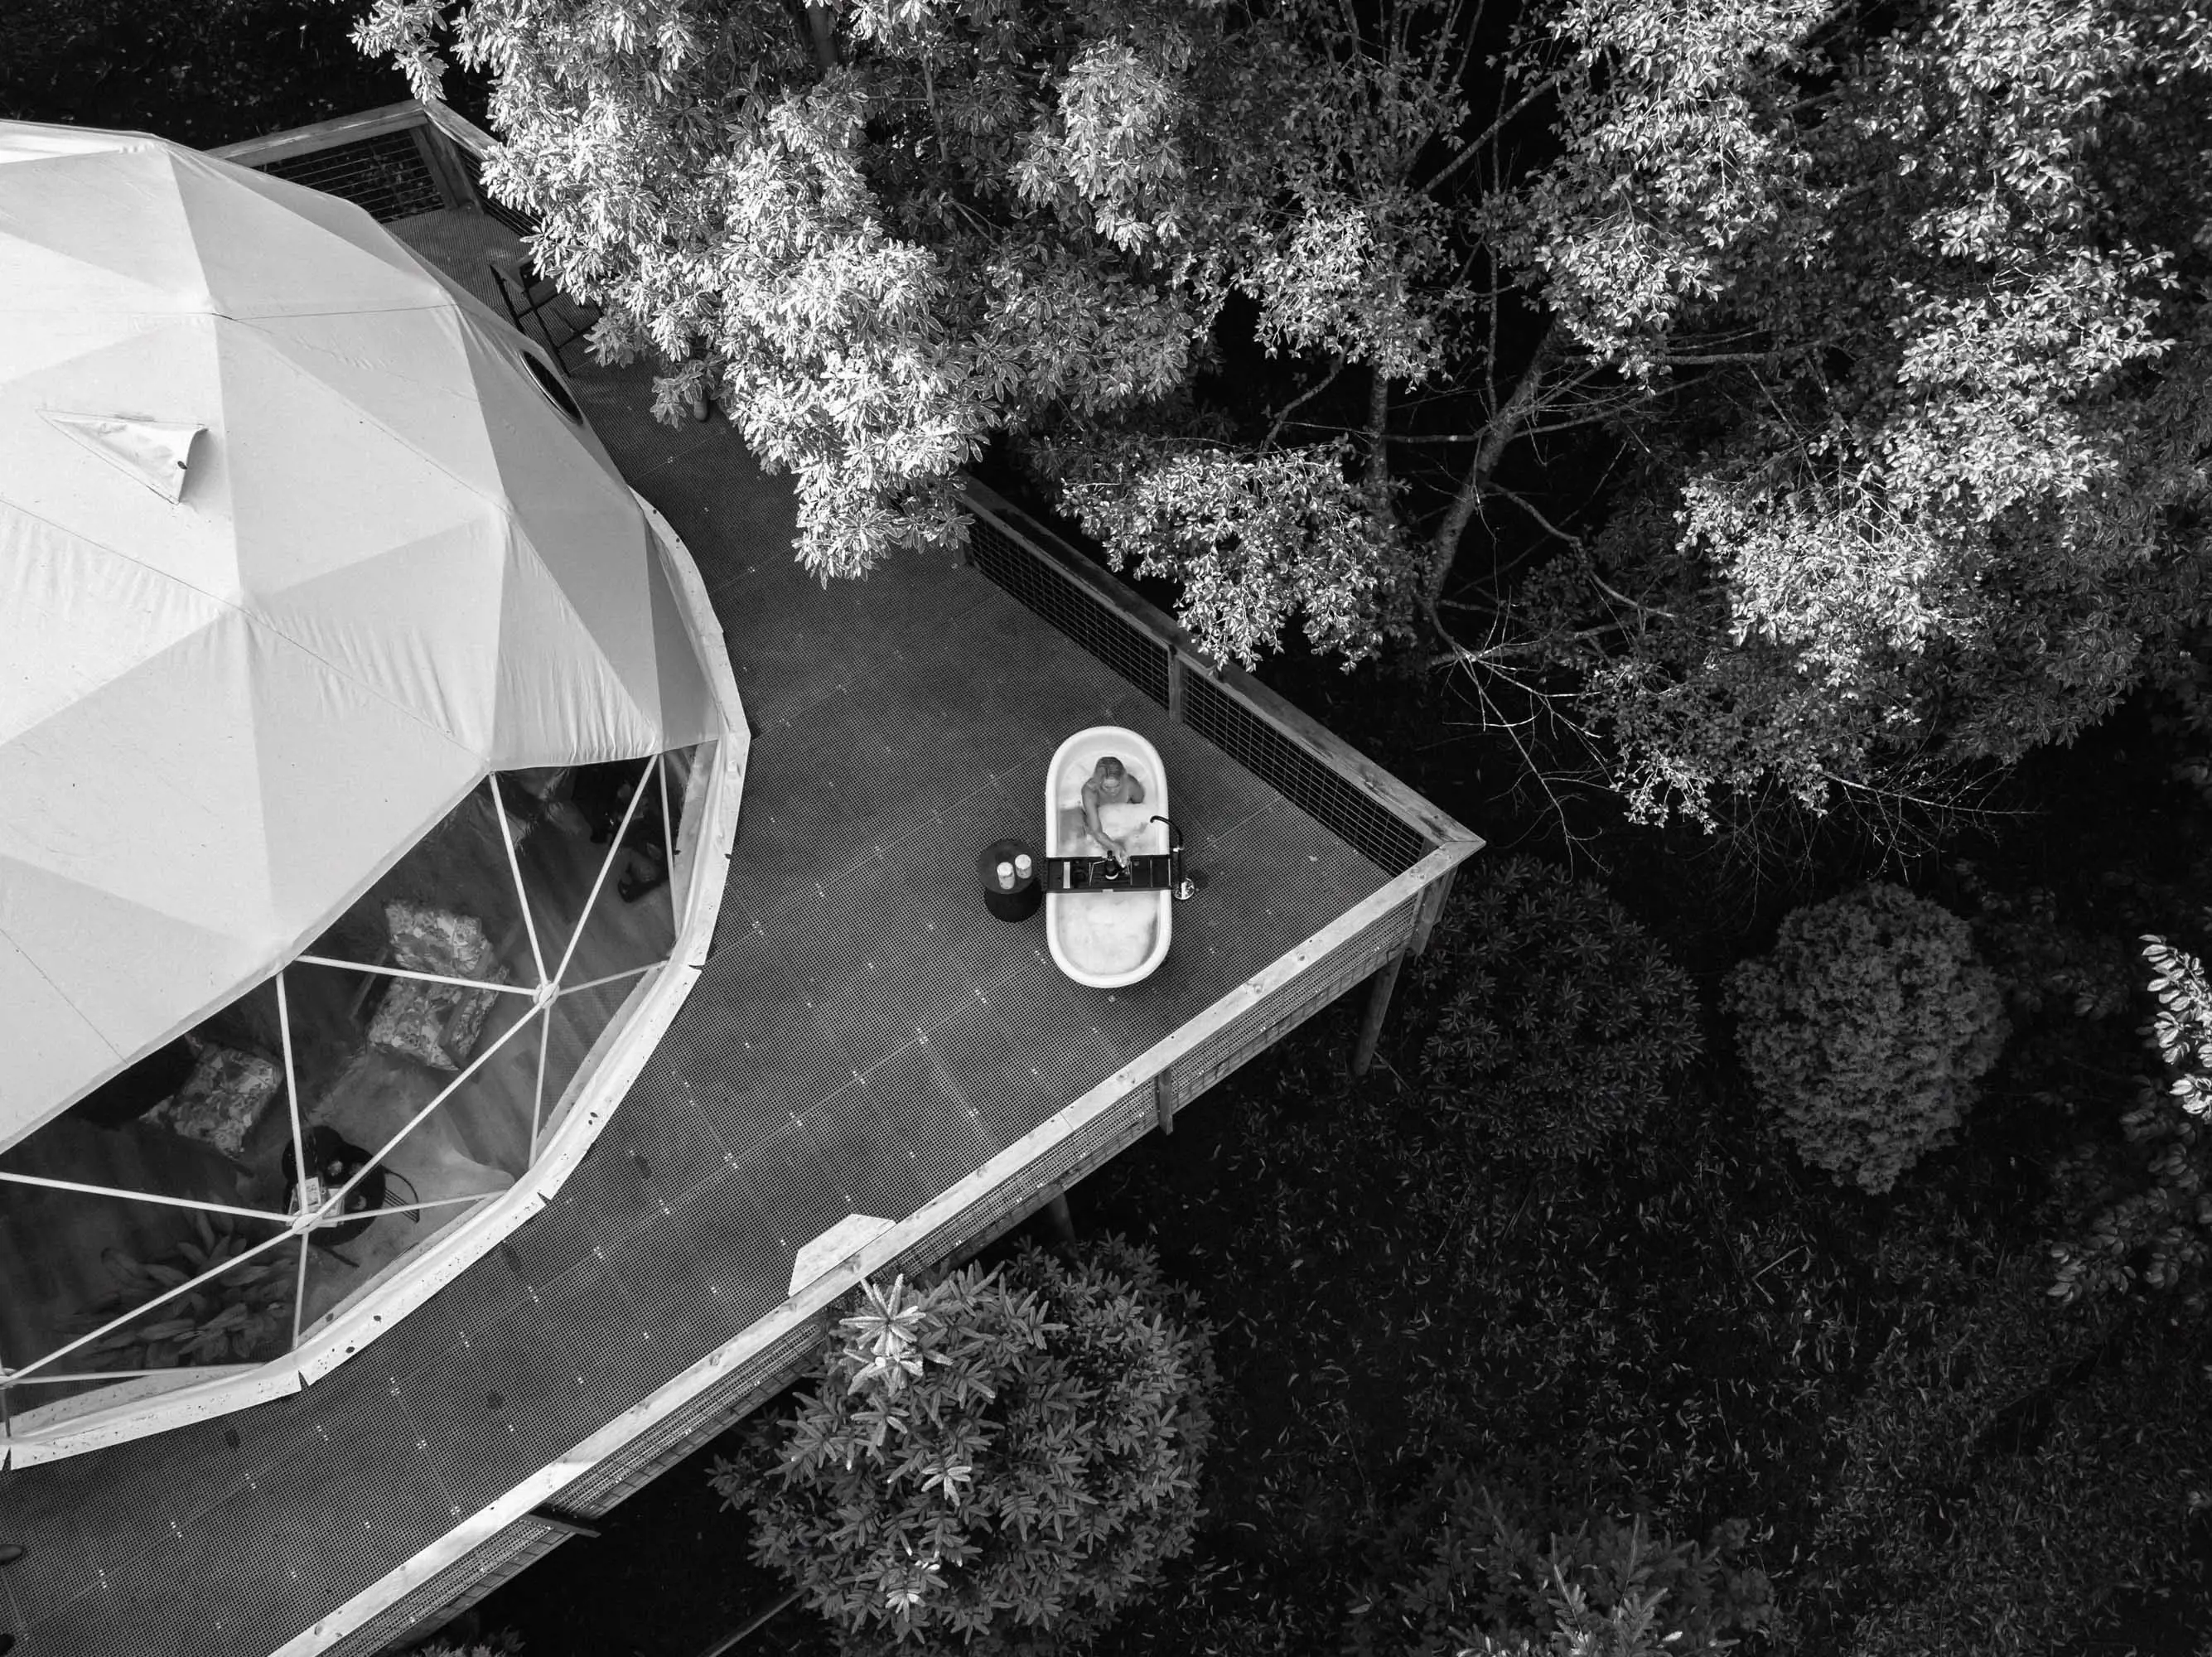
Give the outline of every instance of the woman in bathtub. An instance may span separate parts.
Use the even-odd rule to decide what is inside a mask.
[[[1113,836],[1105,830],[1100,808],[1111,804],[1136,804],[1146,798],[1141,781],[1128,773],[1121,759],[1109,754],[1099,758],[1091,777],[1081,786],[1079,809],[1082,824],[1094,840],[1115,862],[1126,865],[1131,853],[1127,839]]]

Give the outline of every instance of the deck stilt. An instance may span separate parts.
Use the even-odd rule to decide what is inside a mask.
[[[1354,1076],[1364,1075],[1374,1059],[1395,984],[1407,953],[1401,950],[1370,978],[1369,996],[1349,1064]]]
[[[1047,1202],[1046,1210],[1050,1218],[1055,1235],[1062,1244],[1073,1245],[1077,1239],[1070,1208],[1064,1191],[1055,1191]]]

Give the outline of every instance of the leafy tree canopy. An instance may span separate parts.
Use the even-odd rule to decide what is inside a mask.
[[[600,349],[661,355],[665,412],[709,384],[758,456],[798,476],[803,559],[827,574],[963,533],[950,480],[997,435],[1120,560],[1181,582],[1185,621],[1210,648],[1249,661],[1296,628],[1349,663],[1389,646],[1469,673],[1495,707],[1562,713],[1641,811],[1705,816],[1728,791],[1780,786],[1805,804],[2012,758],[2081,731],[2147,677],[2179,673],[2205,616],[2206,250],[2212,246],[2212,20],[2154,0],[1955,0],[1866,9],[1802,0],[1574,0],[1503,27],[1466,0],[378,0],[360,34],[434,91],[442,41],[491,78],[495,191],[541,218],[540,266],[607,308]]]

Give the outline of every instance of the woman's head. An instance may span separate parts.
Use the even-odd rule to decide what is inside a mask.
[[[1115,756],[1107,755],[1100,757],[1097,764],[1094,775],[1103,782],[1119,781],[1125,774],[1124,763]]]

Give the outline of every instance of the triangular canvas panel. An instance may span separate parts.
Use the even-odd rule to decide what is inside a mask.
[[[122,1065],[125,1058],[12,938],[9,912],[27,898],[0,883],[0,1005],[6,1006],[10,1030],[22,1031],[9,1041],[7,1063],[0,1067],[0,1150],[15,1142],[64,1108],[79,1089]]]
[[[270,192],[260,179],[217,159],[179,151],[175,155],[175,195],[185,217],[184,236],[202,270],[214,309],[232,319],[356,310],[391,310],[441,304],[445,296],[409,262],[384,256],[379,247],[383,234],[364,210],[324,197],[311,216],[300,211],[290,191]],[[333,222],[357,220],[363,234],[345,234]]]
[[[622,677],[603,655],[595,633],[530,547],[516,536],[510,539],[509,563],[501,596],[497,716],[492,764],[500,770],[605,759],[641,758],[661,747],[657,722],[633,701]]]
[[[220,602],[45,519],[15,511],[0,501],[0,660],[9,670],[0,677],[0,749],[58,713],[77,705],[221,618],[226,609]],[[50,789],[62,790],[87,756],[55,748],[67,768],[47,780]]]
[[[66,154],[46,153],[0,167],[0,258],[8,269],[7,303],[16,311],[111,313],[204,310],[208,298],[198,256],[186,227],[185,211],[169,184],[173,165],[168,151],[154,141],[127,148],[112,137],[101,148]],[[0,155],[43,144],[41,129],[0,136]]]
[[[95,347],[72,331],[84,349],[0,384],[0,512],[15,510],[64,527],[88,542],[108,547],[190,587],[221,597],[238,590],[228,516],[228,477],[222,433],[223,398],[216,363],[214,325],[204,319],[182,318],[121,330]],[[162,423],[205,427],[190,446],[191,474],[182,502],[173,502],[134,476],[121,456],[95,436],[53,416],[87,413],[96,416],[146,413]]]
[[[337,401],[376,426],[383,440],[404,445],[483,495],[498,497],[502,483],[461,336],[464,325],[450,307],[411,311],[269,318],[236,325]],[[274,369],[260,370],[274,382]]]

